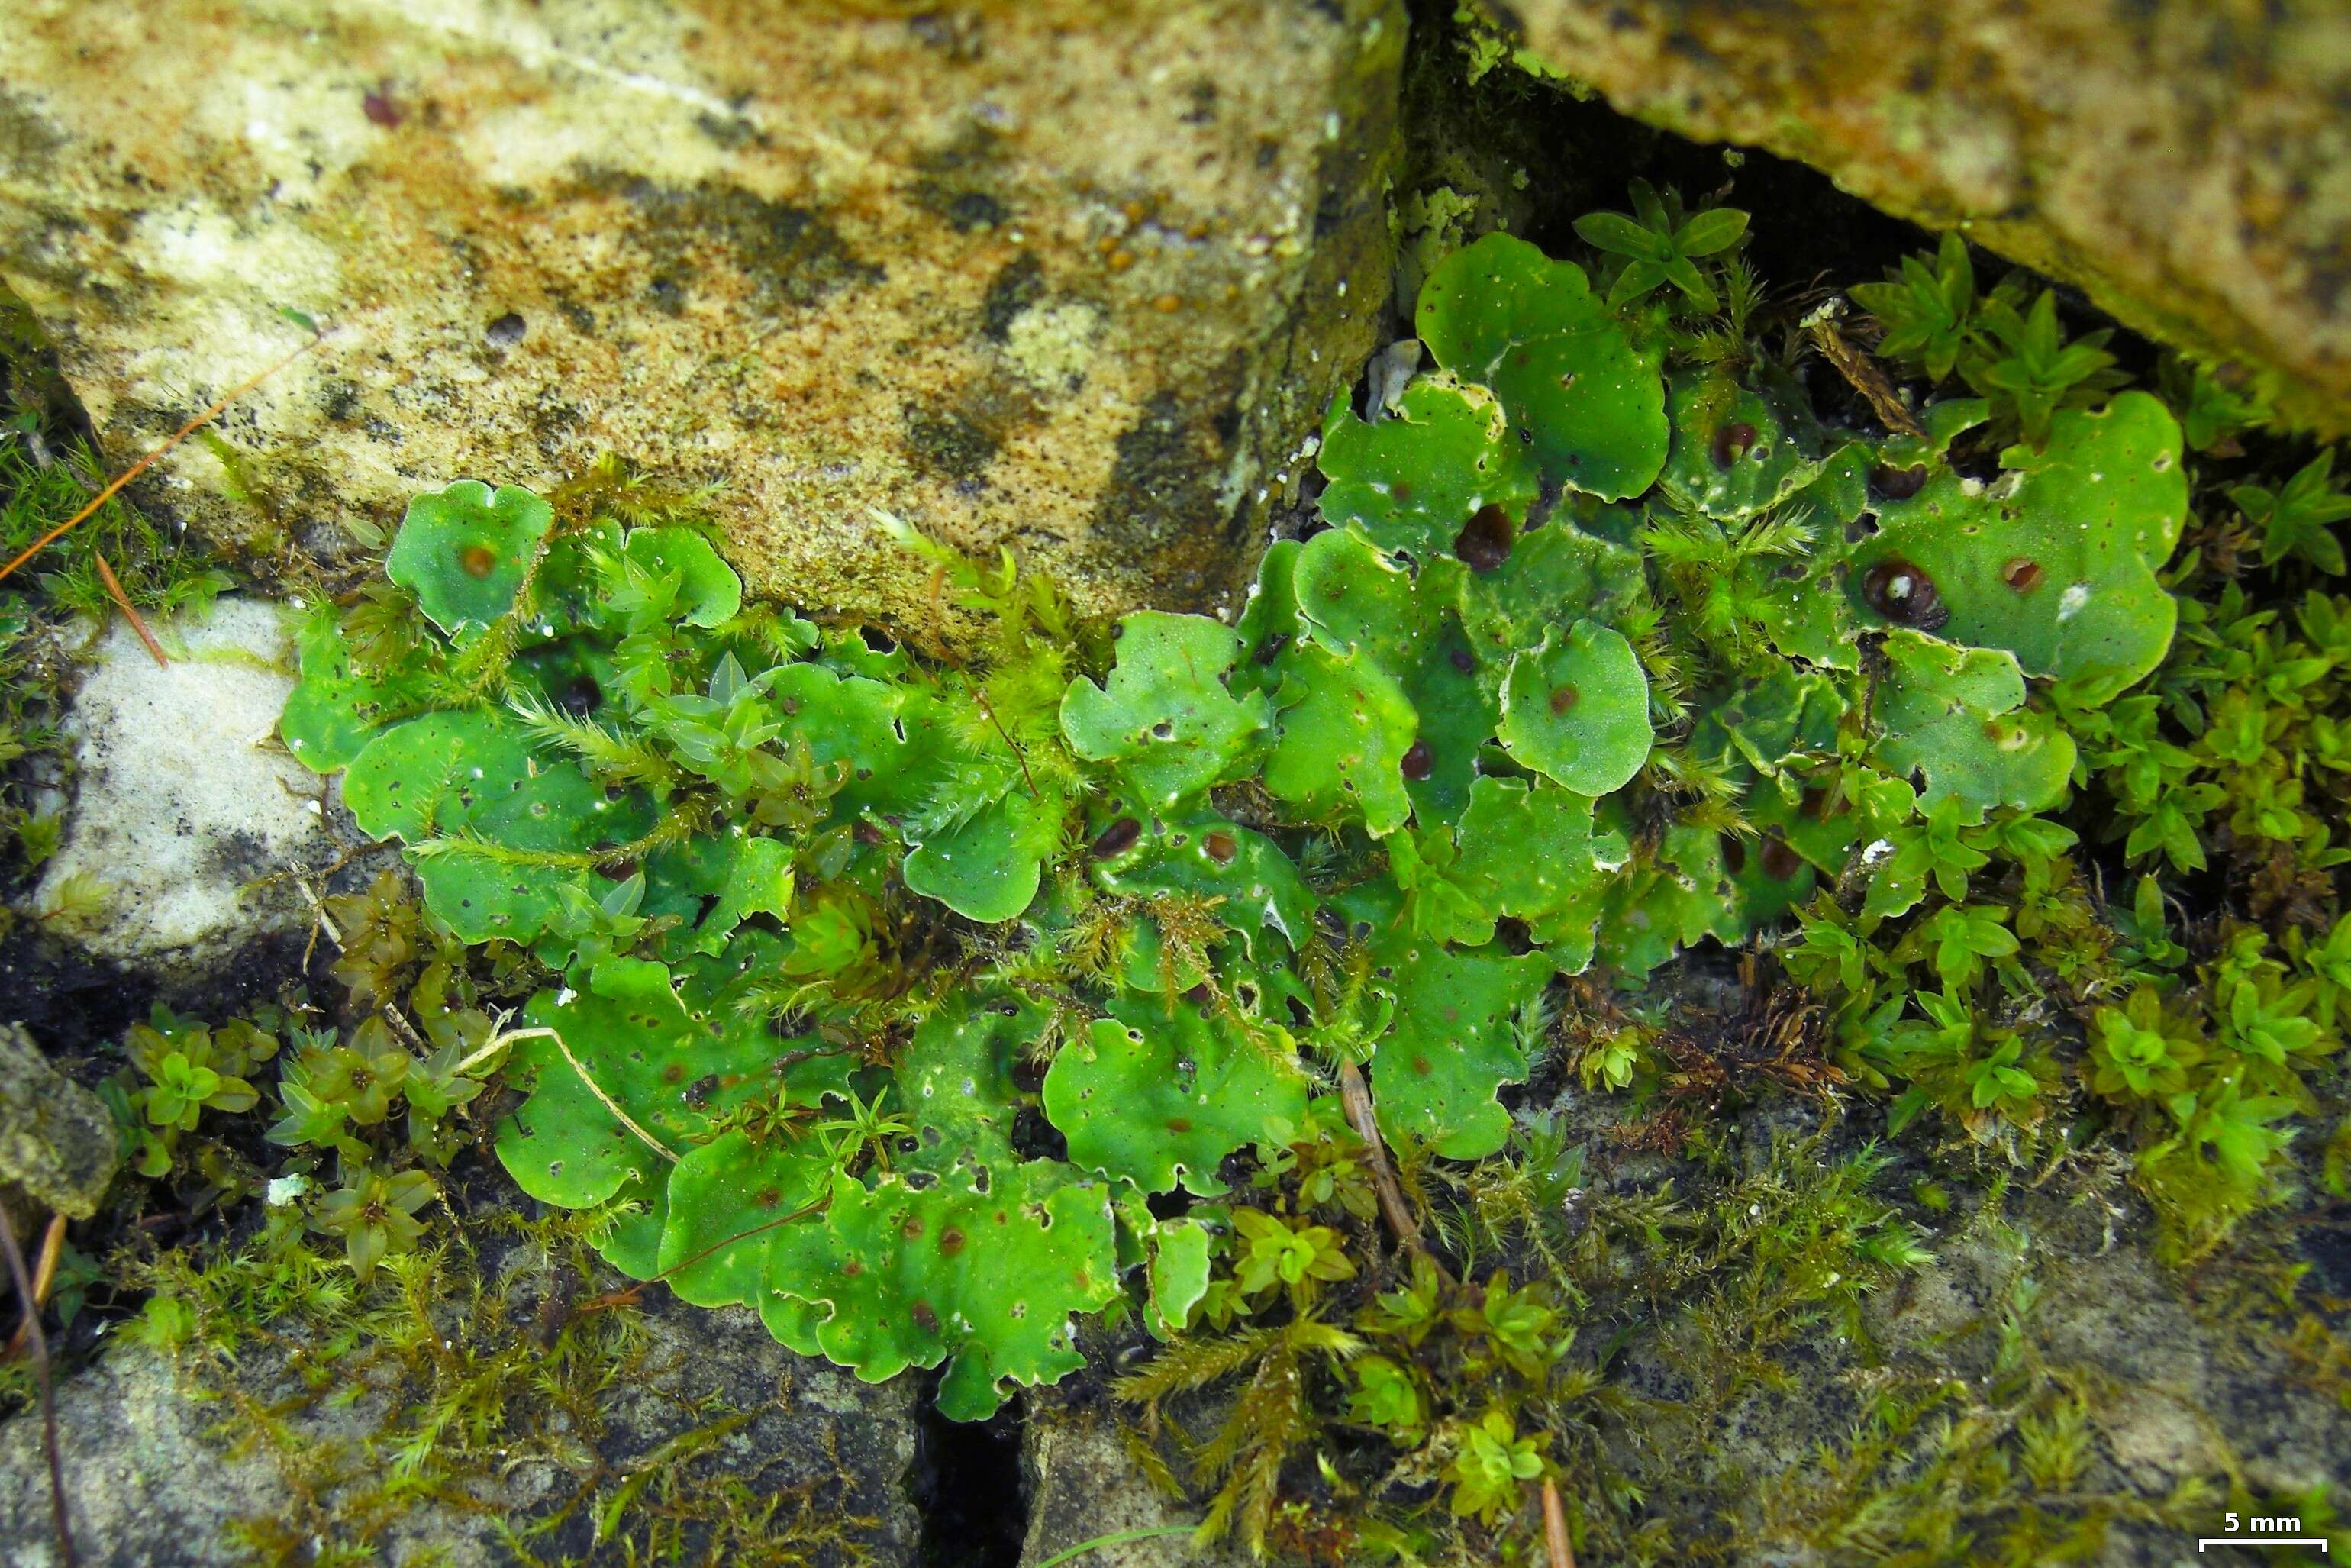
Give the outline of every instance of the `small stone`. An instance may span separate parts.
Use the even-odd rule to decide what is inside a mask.
[[[1037,1565],[1079,1544],[1103,1537],[1195,1523],[1198,1511],[1165,1497],[1130,1457],[1114,1419],[1040,1399],[1026,1425],[1023,1460],[1030,1479],[1029,1527],[1020,1562]],[[1103,1542],[1086,1554],[1087,1563],[1102,1568],[1155,1568],[1179,1562],[1208,1568],[1240,1568],[1250,1561],[1246,1552],[1229,1538],[1212,1549],[1187,1549],[1178,1555],[1165,1537]]]
[[[96,1094],[55,1069],[21,1027],[0,1022],[0,1185],[13,1183],[44,1208],[77,1220],[94,1216],[119,1162],[119,1140],[112,1115]]]
[[[67,934],[96,956],[178,978],[200,980],[260,936],[301,928],[308,909],[287,881],[264,883],[275,873],[325,864],[337,852],[309,802],[317,798],[319,779],[270,742],[292,681],[279,607],[259,599],[223,599],[209,620],[159,627],[172,662],[159,669],[129,626],[119,620],[102,638],[64,726],[75,757],[74,794],[62,845],[47,868],[31,903],[57,897],[68,878],[92,879],[104,889],[103,908]]]

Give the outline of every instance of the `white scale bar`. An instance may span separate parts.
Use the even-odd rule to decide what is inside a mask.
[[[2323,1553],[2328,1553],[2329,1549],[2327,1538],[2199,1538],[2199,1549],[2200,1554],[2206,1546],[2212,1544],[2295,1544],[2318,1546]]]

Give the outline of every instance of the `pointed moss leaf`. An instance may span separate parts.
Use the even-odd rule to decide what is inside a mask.
[[[1775,507],[1819,476],[1825,443],[1801,392],[1778,378],[1760,377],[1761,391],[1740,385],[1719,371],[1684,371],[1674,375],[1667,385],[1673,442],[1657,486],[1678,507],[1726,521],[1741,521]]]
[[[329,773],[348,766],[391,716],[423,706],[423,658],[413,655],[401,669],[381,675],[363,674],[353,668],[350,652],[331,606],[323,605],[303,622],[296,639],[301,680],[288,696],[279,721],[279,733],[295,758],[315,772]]]
[[[707,955],[721,951],[734,929],[752,915],[765,914],[782,921],[789,915],[793,890],[792,852],[783,841],[770,837],[736,836],[726,840],[726,872],[716,903],[699,925],[695,946]]]
[[[1113,1222],[1102,1188],[1069,1183],[1063,1166],[1041,1161],[991,1167],[982,1181],[939,1180],[921,1186],[891,1173],[870,1186],[839,1175],[822,1229],[785,1227],[770,1271],[771,1289],[817,1307],[814,1340],[826,1356],[876,1383],[904,1370],[951,1362],[938,1394],[941,1411],[954,1420],[982,1420],[998,1408],[1012,1386],[1053,1383],[1083,1364],[1071,1343],[1071,1314],[1101,1306],[1117,1290]]]
[[[1874,755],[1890,772],[1924,778],[1918,803],[1923,810],[1949,797],[1965,805],[1965,821],[1979,821],[1992,810],[2038,810],[2057,804],[2071,779],[2076,744],[2046,715],[2025,711],[2026,685],[2016,658],[2001,650],[1961,648],[1910,632],[1897,631],[1888,635],[1885,649],[1891,671],[1879,688],[1873,716],[1881,730]]]
[[[1523,240],[1498,233],[1485,236],[1440,263],[1425,283],[1416,310],[1416,329],[1441,365],[1464,381],[1480,382],[1497,392],[1541,473],[1610,500],[1637,495],[1654,483],[1667,454],[1668,430],[1657,349],[1635,347],[1614,312],[1591,291],[1584,271],[1572,263],[1552,260]]]
[[[524,1191],[544,1202],[580,1208],[609,1199],[633,1179],[666,1179],[670,1161],[614,1116],[607,1099],[674,1155],[706,1139],[715,1119],[748,1101],[775,1093],[775,1062],[788,1047],[761,1027],[717,1029],[691,1016],[677,996],[668,967],[644,960],[614,959],[597,966],[588,987],[538,993],[524,1010],[525,1027],[554,1030],[569,1053],[544,1036],[517,1041],[507,1071],[509,1081],[528,1089],[529,1099],[498,1128],[498,1156]]]
[[[2099,410],[2060,410],[2044,447],[2013,446],[2001,455],[2014,479],[1985,488],[1940,467],[1915,497],[1879,507],[1880,532],[1853,550],[1848,581],[1874,623],[1886,618],[1869,604],[1873,577],[1908,567],[1924,575],[1949,618],[1934,630],[1951,642],[2011,652],[2029,675],[2091,680],[2103,691],[2117,692],[2151,672],[2168,649],[2177,619],[2177,603],[2155,577],[2176,546],[2186,514],[2187,488],[2178,424],[2158,399],[2129,391]]]
[[[1252,956],[1260,956],[1259,939],[1270,926],[1293,949],[1305,942],[1316,902],[1293,861],[1269,839],[1207,809],[1175,818],[1152,817],[1129,852],[1092,862],[1094,881],[1109,892],[1146,899],[1178,894],[1216,900],[1215,918],[1240,935]]]
[[[1534,467],[1494,394],[1482,386],[1462,384],[1444,376],[1425,376],[1413,381],[1397,402],[1396,416],[1367,423],[1353,416],[1343,395],[1334,399],[1324,423],[1320,467],[1330,482],[1318,502],[1322,517],[1336,525],[1352,524],[1382,550],[1410,552],[1422,561],[1450,550],[1467,521],[1487,505],[1499,506],[1514,523],[1521,519],[1539,489]]]
[[[904,1113],[914,1129],[914,1148],[904,1157],[909,1169],[942,1174],[958,1166],[994,1166],[1013,1160],[1012,1134],[1021,1095],[1012,1076],[1019,1053],[1047,1032],[1048,1016],[1036,1002],[1007,994],[977,998],[957,991],[946,998],[924,1019],[895,1070]]]
[[[1491,948],[1463,951],[1416,943],[1396,952],[1392,964],[1395,1017],[1371,1060],[1371,1080],[1380,1124],[1391,1137],[1422,1139],[1445,1157],[1472,1159],[1493,1154],[1506,1142],[1511,1119],[1495,1097],[1501,1084],[1523,1081],[1530,1067],[1526,1051],[1512,1025],[1511,1013],[1541,992],[1553,972],[1548,957],[1537,952],[1517,956]]]
[[[1583,615],[1604,623],[1647,597],[1646,580],[1639,552],[1557,519],[1517,539],[1506,560],[1491,571],[1458,573],[1458,595],[1463,631],[1478,657],[1499,669],[1515,654],[1539,646],[1548,630],[1567,615]]]
[[[1117,662],[1103,687],[1081,677],[1070,685],[1060,709],[1062,732],[1080,757],[1109,763],[1140,790],[1150,808],[1160,810],[1232,776],[1270,723],[1270,708],[1261,693],[1228,691],[1225,680],[1242,651],[1238,632],[1205,616],[1142,612],[1121,621]]]
[[[1193,1309],[1206,1293],[1210,1273],[1211,1234],[1205,1225],[1192,1218],[1156,1222],[1152,1228],[1147,1280],[1149,1293],[1144,1315],[1146,1330],[1164,1343],[1185,1330]]]
[[[1059,834],[1058,818],[1049,807],[1016,786],[964,822],[925,837],[904,862],[903,875],[909,889],[944,904],[971,920],[990,925],[1013,918],[1026,909],[1040,885],[1041,857],[1051,850]]]
[[[1392,832],[1410,816],[1411,802],[1401,769],[1405,755],[1416,737],[1417,716],[1397,680],[1364,652],[1344,659],[1314,643],[1293,644],[1283,655],[1284,677],[1278,697],[1279,737],[1264,772],[1268,789],[1322,821],[1333,823],[1359,816],[1375,836]]]
[[[667,1214],[657,1253],[659,1271],[680,1299],[695,1305],[758,1304],[765,1291],[772,1251],[784,1223],[820,1225],[811,1214],[791,1218],[828,1193],[833,1166],[820,1144],[811,1138],[770,1137],[763,1143],[737,1129],[685,1152],[668,1177]]]
[[[553,519],[549,503],[520,486],[500,486],[495,492],[480,481],[464,480],[413,498],[384,564],[390,580],[413,593],[426,616],[444,632],[455,636],[466,628],[482,628],[507,613],[528,574],[529,564]]]
[[[672,605],[674,618],[692,625],[714,628],[735,617],[741,605],[741,580],[704,537],[690,528],[672,527],[633,528],[627,537],[625,553],[632,562],[660,577],[675,577],[679,582]]]
[[[1154,1000],[1127,998],[1059,1051],[1042,1085],[1046,1115],[1067,1138],[1072,1162],[1157,1193],[1183,1185],[1206,1197],[1224,1190],[1215,1173],[1227,1154],[1263,1137],[1270,1118],[1296,1124],[1305,1115],[1306,1084],[1285,1036],[1251,1040],[1211,1005],[1179,1003],[1170,1011]]]
[[[1646,761],[1654,733],[1648,716],[1648,688],[1637,658],[1621,633],[1590,620],[1579,618],[1562,635],[1548,639],[1541,649],[1519,654],[1511,662],[1503,689],[1499,737],[1513,758],[1579,793],[1603,796],[1628,782]]]

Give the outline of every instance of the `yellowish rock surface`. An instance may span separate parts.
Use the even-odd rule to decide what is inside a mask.
[[[0,23],[0,278],[37,313],[114,461],[124,461],[301,338],[283,308],[332,328],[330,340],[236,405],[214,444],[189,443],[134,497],[221,538],[253,542],[388,529],[411,493],[466,476],[545,486],[607,451],[714,486],[738,566],[818,610],[926,618],[928,572],[880,538],[877,506],[967,549],[1008,544],[1047,563],[1092,606],[1215,604],[1242,580],[1325,402],[1370,350],[1389,272],[1384,183],[1405,22],[1398,0],[1123,5],[1047,0],[949,10],[841,3],[454,0],[151,0],[140,5],[23,0]]]
[[[2105,5],[2079,0],[1515,0],[1507,10],[1538,56],[1573,79],[1596,87],[1617,110],[1698,140],[1752,144],[1821,167],[1846,189],[1894,213],[1967,237],[2087,291],[2127,324],[2258,376],[2293,418],[2333,434],[2351,431],[2351,8],[2335,0],[2281,0],[2266,5],[2154,0]]]

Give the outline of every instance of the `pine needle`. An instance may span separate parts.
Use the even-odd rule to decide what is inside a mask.
[[[202,427],[209,423],[237,399],[264,382],[284,367],[324,340],[324,332],[315,332],[311,338],[225,394],[100,490],[84,507],[41,537],[0,569],[0,580],[7,578],[45,548],[98,511],[134,478]]]

